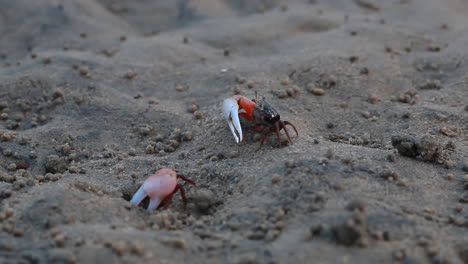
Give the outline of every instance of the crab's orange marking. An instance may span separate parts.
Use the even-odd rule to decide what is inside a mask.
[[[256,103],[256,102],[247,98],[247,97],[237,95],[233,98],[238,102],[239,108],[239,115],[248,120],[253,120],[253,114]]]

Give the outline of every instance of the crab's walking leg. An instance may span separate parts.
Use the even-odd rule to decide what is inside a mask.
[[[292,127],[294,130],[296,134],[296,136],[298,136],[298,132],[294,125],[293,125],[289,122],[287,121],[282,122],[285,124],[283,125],[288,125]]]
[[[177,175],[177,177],[190,184],[195,185],[197,184],[194,182],[194,181],[187,178],[181,175]]]
[[[257,150],[257,151],[260,150],[264,143],[264,142],[268,136],[271,132],[271,130],[266,130],[268,131],[264,132],[259,146]]]
[[[136,193],[135,193],[130,201],[130,203],[137,205],[140,204],[143,199],[147,196],[145,192],[144,191],[142,186],[140,186]]]
[[[237,100],[236,100],[232,98],[229,98],[224,100],[223,105],[223,115],[226,119],[228,123],[230,129],[236,141],[236,143],[238,143],[243,140],[242,139],[242,130],[241,125],[239,119],[239,106]]]
[[[163,209],[167,209],[170,205],[171,204],[174,193],[177,191],[177,187],[168,197],[163,200],[164,206],[163,204]]]
[[[292,143],[292,141],[290,137],[287,129],[284,123],[285,122],[281,122],[281,126],[284,130],[289,142]]]
[[[280,124],[281,123],[277,122],[275,124],[275,130],[277,137],[279,146],[281,147],[281,140],[279,132],[280,130]]]
[[[185,197],[185,192],[184,188],[180,185],[178,184],[176,188],[176,190],[179,189],[181,194],[181,196],[184,206],[184,208],[186,208],[187,202],[186,195]]]
[[[154,199],[150,199],[150,200],[147,210],[150,211],[156,209],[159,205],[161,201],[159,198],[152,198]]]

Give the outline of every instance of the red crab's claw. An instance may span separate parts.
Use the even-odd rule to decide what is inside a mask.
[[[224,100],[223,105],[223,115],[226,119],[228,123],[230,129],[236,141],[236,143],[240,143],[242,140],[242,130],[239,118],[239,106],[237,101],[233,98],[228,98]]]
[[[239,143],[242,141],[243,137],[241,125],[239,119],[239,115],[248,120],[253,120],[253,116],[257,102],[253,100],[251,100],[246,97],[238,95],[234,96],[224,100],[223,105],[223,115],[226,119],[233,135],[237,143]]]

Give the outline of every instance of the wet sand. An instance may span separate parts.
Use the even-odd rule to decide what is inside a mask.
[[[468,3],[460,0],[381,0],[251,1],[201,0],[185,1],[47,0],[0,1],[0,262],[5,263],[396,263],[468,263],[468,61]],[[282,132],[282,146],[278,148],[276,137],[272,134],[258,151],[260,136],[244,121],[245,141],[237,145],[221,113],[222,100],[236,94],[253,98],[256,92],[277,109],[283,119],[297,126],[299,134],[290,145]],[[177,194],[168,210],[146,211],[127,202],[146,177],[161,168],[170,168],[197,182],[197,186],[185,185],[188,202],[186,210]]]

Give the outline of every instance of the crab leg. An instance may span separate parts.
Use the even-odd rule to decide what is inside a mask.
[[[177,177],[190,184],[195,185],[197,184],[193,181],[181,175],[177,175]]]
[[[289,142],[292,143],[292,142],[287,129],[284,122],[279,123],[281,124],[281,126],[284,130]]]
[[[276,122],[275,125],[275,130],[277,137],[279,146],[281,146],[281,140],[279,132],[281,128],[280,127],[280,123]]]
[[[237,100],[236,100],[232,98],[229,98],[224,100],[223,105],[223,115],[226,119],[228,123],[230,129],[236,141],[236,143],[238,143],[242,141],[242,130],[241,125],[239,119],[239,106]]]
[[[184,205],[184,208],[186,208],[187,202],[186,195],[185,197],[185,192],[184,188],[180,185],[178,184],[177,188],[180,190],[181,197]]]
[[[285,129],[286,131],[286,125],[287,125],[291,126],[294,130],[296,134],[296,136],[298,136],[298,132],[294,125],[293,126],[290,122],[286,121],[283,121]]]

